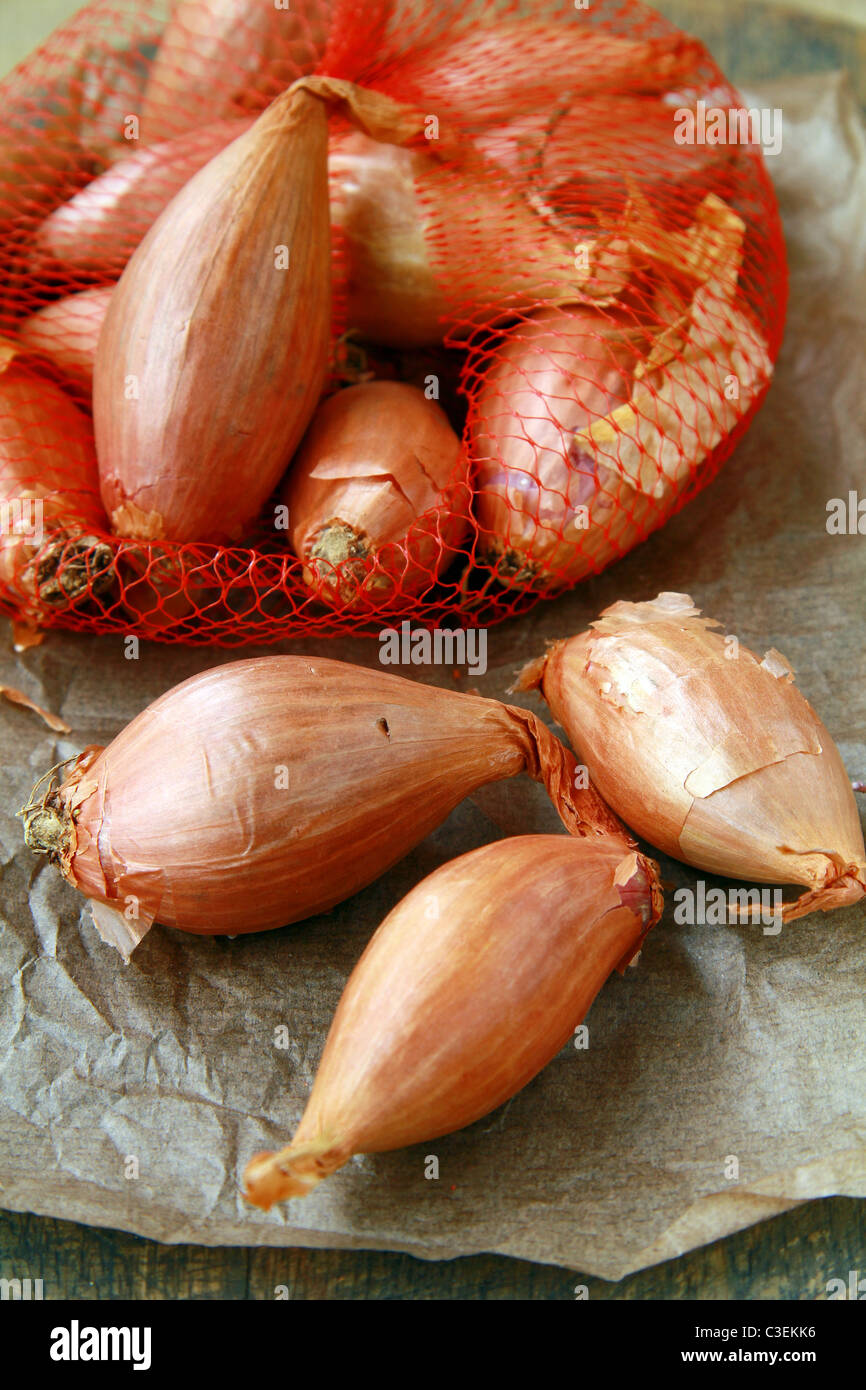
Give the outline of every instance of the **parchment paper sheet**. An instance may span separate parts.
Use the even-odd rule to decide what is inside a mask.
[[[98,938],[78,895],[24,847],[15,812],[42,771],[89,742],[105,743],[151,699],[185,677],[233,655],[142,644],[139,661],[126,660],[122,640],[55,635],[17,661],[4,630],[0,677],[66,717],[75,734],[58,740],[23,709],[0,710],[2,901],[0,941],[0,1204],[135,1232],[169,1242],[378,1247],[435,1258],[492,1250],[616,1278],[821,1194],[866,1194],[866,912],[853,910],[795,923],[775,937],[750,927],[675,926],[671,911],[650,936],[637,968],[611,980],[589,1014],[589,1050],[567,1047],[526,1091],[467,1131],[400,1153],[357,1159],[308,1198],[266,1215],[246,1208],[239,1195],[239,1172],[251,1152],[289,1137],[301,1113],[340,990],[373,929],[409,887],[437,865],[502,833],[558,828],[542,793],[523,778],[479,794],[387,877],[325,918],[254,938],[206,940],[155,927],[126,967]],[[826,502],[857,488],[864,495],[866,416],[866,174],[863,133],[842,78],[792,82],[749,95],[750,104],[784,108],[784,153],[770,161],[785,213],[794,289],[786,344],[767,405],[718,481],[652,540],[600,578],[517,622],[489,630],[489,672],[474,687],[501,697],[521,661],[542,652],[546,640],[579,631],[607,602],[681,588],[759,651],[775,644],[792,661],[801,686],[838,740],[852,776],[866,777],[864,538],[826,534]],[[376,665],[375,643],[295,643],[293,648]],[[693,883],[695,873],[663,860],[663,876],[674,885]],[[410,669],[408,674],[449,685],[451,672]],[[424,1177],[426,1154],[439,1157],[439,1181]],[[739,1159],[739,1182],[724,1177],[729,1155]],[[288,1027],[289,1049],[274,1046],[279,1024]],[[138,1178],[124,1176],[127,1156],[138,1158]]]

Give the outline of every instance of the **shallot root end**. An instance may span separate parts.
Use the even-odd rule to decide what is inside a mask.
[[[115,584],[114,557],[110,546],[91,536],[79,536],[72,540],[61,538],[39,557],[36,574],[36,586],[40,600],[51,607],[64,606],[90,596],[98,597],[111,591]]]

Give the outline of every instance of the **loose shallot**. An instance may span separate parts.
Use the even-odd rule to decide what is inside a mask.
[[[42,778],[23,813],[27,843],[55,859],[70,882],[96,902],[95,919],[124,951],[134,946],[154,920],[200,934],[241,933],[278,927],[327,910],[378,877],[438,825],[463,798],[479,787],[525,771],[544,784],[562,820],[575,835],[595,836],[618,830],[618,823],[591,788],[575,787],[575,759],[531,713],[492,700],[430,687],[386,673],[323,659],[271,656],[232,663],[193,677],[161,697],[128,725],[106,749],[90,748],[71,764],[60,783],[51,773]]]
[[[260,1153],[249,1161],[244,1174],[247,1199],[264,1209],[285,1198],[303,1196],[357,1153],[376,1153],[427,1141],[474,1123],[523,1088],[570,1039],[609,975],[630,962],[662,909],[656,866],[618,834],[593,839],[543,835],[507,839],[469,853],[440,868],[413,889],[382,923],[347,983],[332,1024],[309,1101],[292,1143],[276,1153]]]
[[[664,592],[650,603],[615,602],[585,633],[554,645],[546,656],[526,669],[520,682],[522,689],[538,686],[609,805],[652,846],[701,869],[749,881],[805,885],[806,892],[782,909],[782,921],[856,902],[866,896],[866,851],[852,787],[834,740],[795,685],[788,661],[773,649],[761,659],[736,640],[716,630],[720,624],[703,616],[688,595]]]

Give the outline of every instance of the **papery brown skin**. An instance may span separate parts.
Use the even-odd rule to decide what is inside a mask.
[[[332,0],[292,0],[290,7],[277,8],[272,0],[180,0],[173,10],[150,73],[141,115],[141,136],[148,144],[180,135],[219,118],[242,114],[244,108],[259,110],[296,79],[313,70],[324,52]]]
[[[343,607],[390,600],[396,592],[409,597],[427,590],[451,562],[468,528],[469,484],[460,441],[440,407],[416,387],[399,382],[375,381],[343,389],[321,403],[289,471],[279,499],[288,508],[290,545],[305,565],[305,581],[320,599]]]
[[[48,543],[58,564],[73,559],[67,545],[82,537],[82,554],[93,551],[91,532],[106,534],[107,521],[100,503],[93,435],[90,421],[57,384],[40,375],[14,345],[0,343],[0,504],[10,520],[0,535],[0,584],[6,589],[23,617],[36,618],[51,599],[62,602],[76,595],[63,589],[64,582],[74,587],[71,570],[59,590],[52,579],[51,555],[44,551]],[[41,535],[37,527],[39,505],[41,509]]]
[[[541,301],[575,300],[574,248],[551,229],[514,187],[506,187],[480,156],[465,148],[458,159],[445,160],[438,149],[411,150],[379,143],[356,130],[334,135],[329,158],[333,223],[343,242],[347,326],[377,344],[407,349],[441,343],[447,335],[465,336],[477,321],[488,321],[495,310],[504,319]]]
[[[330,336],[330,246],[327,180],[327,108],[319,98],[299,89],[278,98],[257,122],[195,175],[160,216],[128,264],[114,292],[100,337],[94,377],[94,419],[103,501],[116,533],[144,540],[235,541],[243,534],[276,484],[301,437],[326,380]],[[288,247],[288,267],[277,267],[278,247]],[[129,379],[137,383],[138,397],[130,399]]]
[[[593,569],[595,558],[591,526],[603,527],[616,505],[617,482],[598,461],[573,449],[574,435],[629,399],[633,371],[641,359],[642,335],[620,315],[591,308],[545,308],[513,325],[497,349],[470,414],[470,437],[476,484],[475,514],[480,528],[480,545],[503,583],[523,588],[575,581]]]
[[[29,351],[43,356],[52,362],[66,378],[89,393],[92,387],[94,364],[99,336],[114,286],[108,286],[79,292],[52,302],[28,317],[21,325],[19,333],[21,343]]]
[[[154,222],[190,179],[228,145],[251,127],[252,118],[221,121],[137,151],[105,171],[45,219],[35,238],[35,270],[40,269],[40,257],[83,275],[92,274],[104,279],[116,280]]]
[[[662,594],[650,603],[614,603],[587,632],[556,645],[527,674],[522,687],[538,686],[608,804],[642,837],[665,853],[703,870],[749,881],[805,885],[808,891],[783,908],[783,921],[858,901],[866,892],[866,861],[862,830],[850,781],[832,737],[794,684],[789,664],[772,650],[761,660],[741,644],[735,650],[713,620],[702,617],[688,595]]]
[[[539,162],[538,181],[544,197],[555,211],[589,225],[600,216],[610,217],[622,212],[635,186],[644,192],[661,218],[673,226],[683,228],[709,190],[730,188],[735,177],[734,165],[742,159],[742,146],[676,143],[672,107],[657,95],[618,92],[583,96],[551,120]],[[682,109],[692,109],[690,101],[679,102]]]
[[[292,1143],[277,1153],[257,1154],[244,1173],[247,1200],[267,1209],[277,1201],[304,1194],[355,1154],[398,1149],[463,1128],[490,1112],[526,1085],[570,1039],[609,974],[631,961],[662,908],[656,866],[615,836],[576,840],[563,836],[523,836],[484,846],[439,868],[409,893],[381,924],[347,983],[331,1027],[308,1104]]]
[[[400,65],[399,77],[411,100],[443,118],[470,128],[509,121],[517,110],[526,113],[535,108],[550,108],[552,91],[560,98],[570,93],[593,96],[601,91],[668,92],[690,77],[707,54],[701,43],[679,32],[665,38],[633,39],[589,28],[581,14],[560,21],[502,20],[441,39],[411,53]]]
[[[67,879],[88,896],[125,912],[131,902],[139,923],[159,922],[199,934],[241,933],[278,927],[329,909],[382,874],[439,824],[464,797],[482,785],[525,771],[544,784],[565,826],[576,835],[624,834],[593,789],[575,790],[575,759],[532,714],[494,701],[417,684],[397,676],[324,659],[271,656],[241,661],[194,676],[153,703],[106,747],[83,754],[52,798],[45,829],[45,808],[40,802],[36,823],[26,817],[28,844],[57,858]]]
[[[714,193],[705,196],[687,232],[664,229],[651,205],[637,192],[622,219],[587,246],[586,265],[578,279],[594,304],[556,312],[588,328],[586,343],[560,373],[556,355],[560,326],[548,311],[547,330],[534,330],[545,352],[522,363],[524,324],[519,321],[504,338],[505,364],[498,360],[503,345],[497,344],[487,367],[476,365],[483,378],[469,412],[474,454],[480,459],[479,525],[489,532],[487,562],[502,583],[551,595],[622,556],[664,522],[720,444],[760,402],[774,370],[763,335],[737,297],[745,224],[735,211]],[[597,393],[584,419],[582,399],[588,373],[580,363],[581,352],[592,360],[592,379],[608,388],[610,411],[601,416],[605,392]],[[641,276],[655,287],[649,299],[634,288]],[[537,478],[542,472],[552,480],[536,494]],[[512,457],[526,460],[518,470],[511,466]]]

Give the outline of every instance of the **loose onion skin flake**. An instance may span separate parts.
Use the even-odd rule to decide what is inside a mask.
[[[391,1150],[431,1139],[473,1123],[515,1094],[566,1044],[608,976],[634,958],[663,905],[655,866],[617,835],[575,840],[565,836],[523,836],[487,845],[441,867],[410,892],[382,923],[350,978],[338,1006],[307,1107],[292,1143],[278,1152],[255,1155],[244,1174],[247,1199],[264,1209],[288,1197],[303,1196],[355,1154]]]
[[[688,595],[665,592],[650,602],[612,604],[588,631],[556,645],[521,675],[520,689],[538,686],[608,804],[642,837],[665,853],[701,869],[747,881],[802,884],[807,891],[782,909],[782,921],[858,902],[866,893],[866,851],[852,786],[832,737],[794,684],[790,665],[773,649],[762,660],[741,644],[734,649],[713,620],[703,617]]]
[[[480,786],[526,771],[544,784],[564,824],[576,835],[622,833],[617,821],[592,790],[575,790],[575,759],[531,713],[490,700],[422,685],[397,676],[329,660],[271,656],[232,663],[195,676],[152,703],[105,749],[89,748],[76,760],[59,786],[46,774],[23,813],[27,843],[58,861],[65,876],[87,896],[128,916],[141,936],[153,920],[201,934],[241,933],[278,927],[326,910],[371,882],[435,828],[465,796]]]

